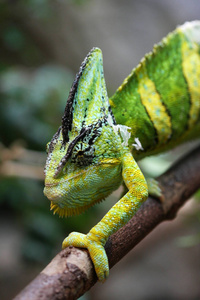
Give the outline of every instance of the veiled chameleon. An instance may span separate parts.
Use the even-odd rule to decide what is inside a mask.
[[[125,224],[135,213],[148,196],[148,188],[144,177],[135,161],[149,155],[156,154],[174,147],[183,142],[200,136],[200,21],[194,21],[183,25],[179,27],[160,42],[140,63],[124,81],[113,96],[108,100],[103,71],[102,56],[101,49],[93,48],[84,60],[72,86],[62,120],[62,124],[48,145],[48,155],[45,170],[45,187],[44,192],[51,202],[51,209],[61,216],[69,216],[80,213],[106,197],[124,181],[128,191],[109,211],[98,224],[91,229],[87,235],[72,233],[63,241],[63,248],[69,245],[88,248],[92,260],[99,280],[104,281],[109,273],[108,263],[104,248],[105,243],[109,236]]]

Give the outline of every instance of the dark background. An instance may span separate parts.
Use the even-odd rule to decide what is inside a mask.
[[[82,61],[92,47],[97,46],[103,50],[105,76],[109,95],[111,95],[144,55],[151,50],[154,44],[158,42],[178,25],[191,20],[200,19],[200,0],[170,0],[164,1],[154,0],[126,1],[114,0],[73,0],[42,1],[38,0],[16,1],[0,1],[0,97],[0,224],[0,299],[5,300],[10,299],[24,287],[50,260],[59,251],[63,239],[72,230],[87,232],[106,212],[117,199],[120,191],[114,193],[107,201],[91,209],[83,215],[63,220],[49,212],[49,201],[43,195],[43,167],[45,163],[45,146],[59,126],[70,87]],[[200,271],[200,259],[199,237],[200,227],[199,202],[193,199],[182,209],[176,221],[166,223],[160,226],[151,234],[110,272],[110,276],[105,284],[98,284],[83,297],[86,299],[151,299],[200,299],[199,279]],[[182,153],[183,148],[167,156],[145,160],[141,165],[150,175],[156,175],[166,169],[170,161]]]

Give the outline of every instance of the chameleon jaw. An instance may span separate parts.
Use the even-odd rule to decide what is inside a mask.
[[[53,214],[57,214],[61,217],[68,217],[81,214],[94,205],[101,202],[102,201],[106,199],[100,199],[82,207],[77,207],[71,208],[66,206],[62,207],[58,205],[60,204],[52,202],[51,200],[50,208],[53,212]]]
[[[75,176],[70,177],[69,175],[61,179],[63,180],[55,179],[52,183],[52,179],[46,177],[45,184],[44,193],[51,202],[51,210],[53,210],[54,214],[58,214],[59,216],[64,217],[80,214],[95,204],[100,202],[113,192],[121,184],[122,178],[120,172],[121,168],[120,163],[114,163],[92,166],[89,167],[76,173]],[[113,184],[106,184],[108,181],[108,175]],[[97,181],[99,184],[98,189],[96,183]]]

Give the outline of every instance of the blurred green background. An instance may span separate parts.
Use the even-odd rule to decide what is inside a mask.
[[[49,211],[49,201],[43,195],[43,169],[46,157],[45,151],[46,143],[50,141],[60,124],[70,87],[82,61],[92,47],[97,46],[103,50],[105,75],[109,96],[112,94],[143,56],[158,42],[178,25],[191,20],[200,19],[200,0],[170,0],[166,1],[152,0],[133,1],[105,0],[100,1],[94,0],[52,0],[0,1],[0,58],[0,184],[0,299],[10,299],[24,287],[54,256],[60,249],[62,241],[67,234],[73,230],[86,232],[98,221],[117,199],[119,192],[115,192],[107,201],[91,209],[81,216],[67,219],[58,218]],[[163,225],[151,236],[111,272],[112,277],[103,285],[98,285],[85,295],[85,299],[121,299],[122,295],[128,299],[196,299],[200,296],[198,279],[200,270],[198,256],[200,252],[196,237],[199,231],[199,216],[196,212],[198,205],[193,201],[174,225]],[[142,162],[142,167],[151,175],[156,175],[167,169],[172,157],[163,156]],[[173,158],[179,156],[183,149],[171,154]],[[182,239],[177,238],[183,235]]]

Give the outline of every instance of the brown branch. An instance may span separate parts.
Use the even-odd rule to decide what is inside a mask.
[[[184,203],[200,186],[200,147],[197,148],[178,162],[168,171],[158,179],[163,192],[164,200],[162,203],[154,199],[150,198],[145,202],[135,216],[122,228],[116,233],[111,236],[105,246],[108,257],[110,267],[112,267],[148,234],[152,230],[163,221],[175,218],[177,212]],[[59,253],[41,273],[14,299],[21,300],[30,299],[35,300],[41,299],[45,300],[50,299],[76,299],[82,295],[93,286],[97,279],[91,262],[88,255],[87,250],[77,249],[70,247]]]
[[[16,141],[16,142],[12,144],[8,149],[0,142],[0,159],[1,157],[0,166],[0,177],[16,177],[29,178],[39,180],[44,180],[44,168],[43,168],[46,157],[46,154],[43,152],[29,150],[23,147],[20,143]]]

